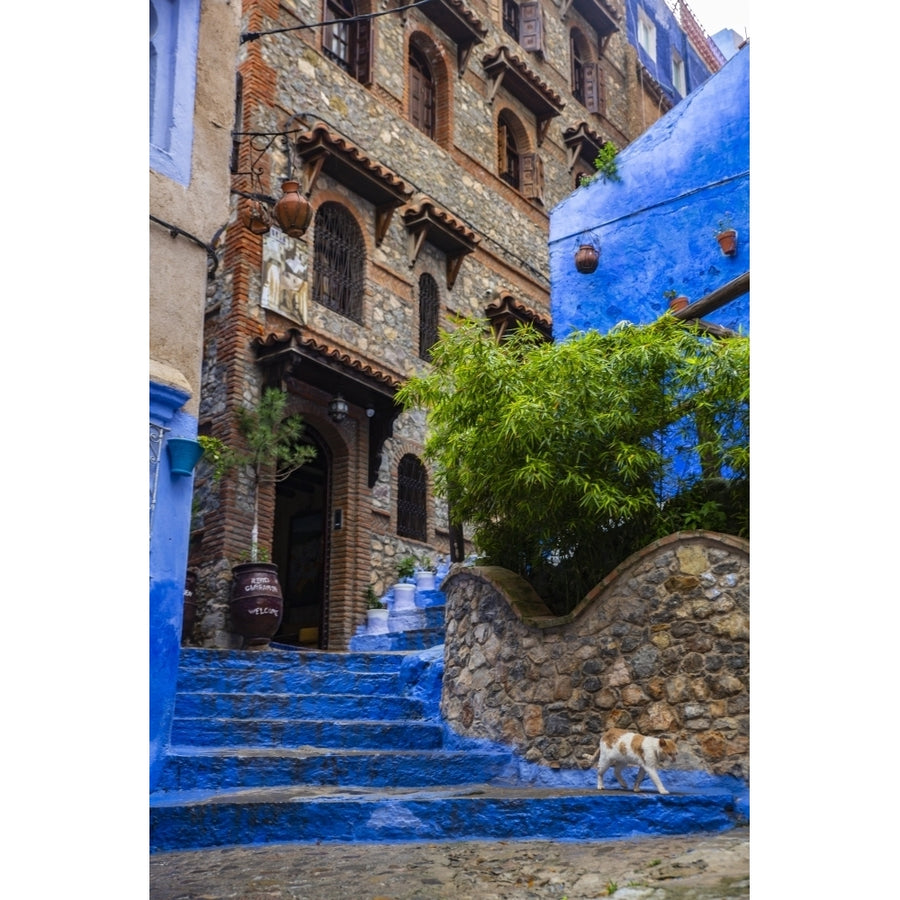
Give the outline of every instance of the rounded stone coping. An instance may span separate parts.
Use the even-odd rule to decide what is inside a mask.
[[[456,580],[472,577],[490,584],[505,598],[516,615],[523,623],[539,629],[547,629],[562,626],[573,622],[592,605],[621,577],[648,557],[671,545],[692,543],[710,546],[720,545],[749,556],[750,544],[748,540],[737,536],[714,532],[698,531],[676,532],[655,541],[633,554],[617,566],[606,576],[567,615],[555,616],[530,584],[523,578],[510,570],[497,566],[466,566],[458,563],[452,567],[442,585],[442,590],[449,595]]]

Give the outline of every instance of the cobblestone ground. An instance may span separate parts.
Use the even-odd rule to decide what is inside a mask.
[[[528,842],[469,842],[430,844],[365,844],[279,845],[154,854],[150,859],[150,900],[355,900],[589,900],[613,895],[619,900],[736,900],[749,897],[749,828],[718,834],[635,838],[630,840],[589,843]]]

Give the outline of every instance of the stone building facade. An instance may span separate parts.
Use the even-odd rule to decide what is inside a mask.
[[[218,247],[222,260],[206,306],[200,430],[240,447],[234,410],[253,404],[266,384],[286,390],[290,411],[302,414],[319,457],[281,485],[264,487],[260,497],[260,540],[279,567],[286,608],[279,641],[343,650],[364,619],[367,586],[380,594],[394,582],[398,557],[460,555],[467,548],[448,526],[447,511],[433,495],[431,476],[422,455],[424,419],[420,413],[401,413],[392,400],[399,384],[428,365],[429,347],[456,317],[489,317],[498,332],[529,320],[551,338],[548,237],[549,211],[575,188],[606,141],[621,148],[634,139],[643,104],[634,48],[628,42],[623,0],[429,0],[412,8],[361,0],[244,0],[233,145],[231,218]],[[227,601],[231,568],[248,545],[253,514],[250,487],[239,478],[199,484],[190,564],[198,570],[199,617],[193,640],[204,646],[240,646],[230,626]],[[309,225],[292,237],[267,222],[285,181],[296,181],[312,207]],[[328,405],[339,398],[347,402],[347,416],[336,422]]]
[[[745,539],[707,532],[689,532],[668,536],[632,556],[611,573],[568,616],[554,617],[527,583],[506,569],[456,567],[442,584],[448,600],[441,712],[455,732],[512,745],[529,761],[557,768],[579,768],[583,757],[594,752],[603,731],[613,726],[677,740],[677,768],[749,778],[749,544]]]
[[[228,162],[231,144],[227,129],[234,106],[233,68],[240,31],[240,4],[216,0],[150,0],[149,285],[149,440],[150,547],[149,558],[150,716],[150,772],[151,788],[161,768],[169,739],[180,643],[192,497],[191,471],[173,464],[173,447],[196,446],[201,385],[202,345],[200,341],[208,275],[216,261],[211,240],[228,219]]]

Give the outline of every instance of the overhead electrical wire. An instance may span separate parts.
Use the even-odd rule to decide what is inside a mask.
[[[335,24],[342,24],[366,20],[423,6],[432,0],[417,0],[417,2],[396,8],[337,19],[305,24],[266,31],[245,33],[240,36],[240,44],[256,40],[260,37],[320,27]]]

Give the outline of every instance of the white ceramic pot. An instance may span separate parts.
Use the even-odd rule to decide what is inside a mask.
[[[389,610],[383,608],[379,609],[367,609],[367,634],[383,634],[388,632],[388,620]]]
[[[393,589],[394,597],[394,604],[393,608],[395,612],[415,609],[415,597],[416,585],[405,583],[395,584]]]
[[[435,574],[430,571],[422,571],[417,573],[416,580],[416,586],[417,590],[426,591],[430,591],[435,589]]]

